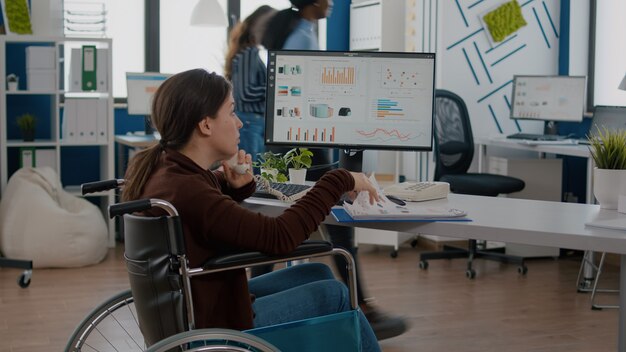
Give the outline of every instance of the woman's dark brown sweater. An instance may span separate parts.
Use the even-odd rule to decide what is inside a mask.
[[[176,207],[180,215],[191,267],[197,267],[211,257],[235,251],[259,251],[271,254],[289,253],[310,235],[329,213],[331,208],[339,199],[342,194],[355,188],[353,177],[344,169],[333,170],[325,174],[306,195],[277,217],[269,217],[246,209],[237,203],[253,194],[255,187],[254,181],[239,189],[229,188],[223,173],[204,170],[194,162],[179,152],[167,149],[145,187],[141,198],[157,198],[169,201]],[[242,330],[252,328],[253,315],[245,270],[241,269],[192,278],[192,294],[197,328],[219,327]]]

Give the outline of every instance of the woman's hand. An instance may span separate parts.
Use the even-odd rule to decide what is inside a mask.
[[[354,190],[350,193],[350,197],[354,200],[360,191],[368,191],[371,205],[380,200],[377,189],[371,182],[365,174],[356,172],[350,172],[355,182]]]
[[[222,165],[226,179],[231,187],[235,189],[240,188],[252,181],[253,178],[251,166],[251,154],[246,154],[244,150],[239,150],[237,154],[237,164],[240,165],[246,164],[248,166],[245,173],[241,174],[237,172],[228,164],[228,160],[222,161]]]

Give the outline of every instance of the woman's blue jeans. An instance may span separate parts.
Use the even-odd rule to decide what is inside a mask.
[[[236,111],[236,114],[242,122],[243,126],[240,130],[240,138],[239,149],[243,149],[252,156],[252,160],[256,161],[258,152],[259,153],[265,152],[264,139],[265,120],[263,114]]]
[[[252,305],[255,313],[254,326],[260,327],[331,314],[351,310],[347,286],[335,279],[331,271],[326,265],[319,263],[307,263],[289,267],[256,277],[249,280],[249,291],[257,297]],[[359,319],[362,344],[362,351],[381,351],[376,338],[364,314],[359,311]]]

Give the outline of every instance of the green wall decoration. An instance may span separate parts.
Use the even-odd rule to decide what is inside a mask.
[[[4,0],[4,9],[8,23],[8,28],[9,32],[16,34],[32,34],[32,29],[27,0]]]
[[[512,0],[503,4],[492,11],[483,16],[483,20],[492,37],[494,42],[500,42],[527,24],[522,14],[521,8],[516,0]]]

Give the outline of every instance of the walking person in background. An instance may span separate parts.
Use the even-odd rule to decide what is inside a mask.
[[[240,130],[241,140],[238,148],[245,150],[252,155],[253,161],[256,160],[257,154],[264,152],[264,139],[266,82],[267,76],[265,65],[259,54],[260,42],[267,20],[278,11],[266,4],[257,9],[243,21],[239,23],[231,30],[225,64],[225,77],[230,80],[233,86],[233,94],[235,101],[235,112],[244,125]]]
[[[317,21],[330,15],[333,4],[333,0],[289,0],[294,7],[277,12],[269,21],[261,43],[267,50],[319,50],[317,34]],[[334,246],[345,249],[353,255],[356,264],[355,271],[357,278],[357,295],[360,306],[379,340],[397,336],[407,331],[407,324],[404,318],[383,313],[374,307],[368,301],[363,290],[363,281],[359,273],[357,250],[354,245],[354,228],[332,225],[326,225],[327,231]],[[307,171],[307,179],[316,180],[333,166],[332,159],[332,149],[310,149],[314,152],[313,167]],[[337,255],[334,259],[338,270],[345,282],[347,282],[346,261]],[[252,268],[253,277],[272,271],[272,265]],[[284,153],[286,151],[272,147],[272,151]]]

